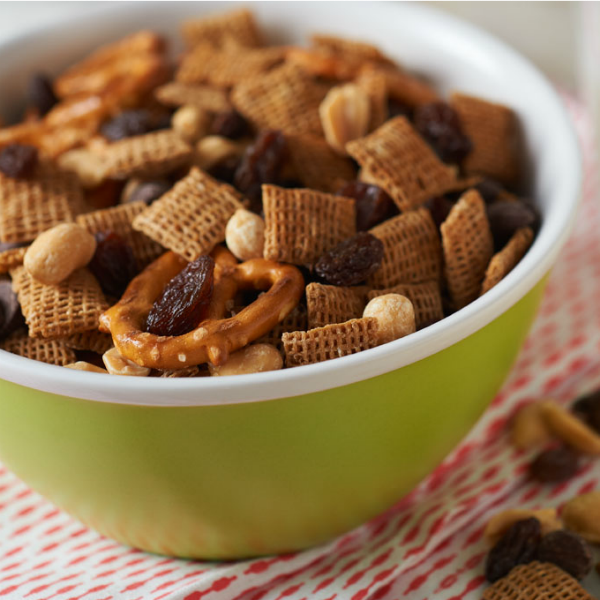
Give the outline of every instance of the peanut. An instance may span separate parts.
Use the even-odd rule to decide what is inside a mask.
[[[600,490],[575,497],[565,504],[562,513],[562,517],[566,527],[570,530],[584,538],[587,541],[593,543],[600,543]]]
[[[132,376],[148,376],[151,369],[140,366],[125,358],[120,355],[117,349],[113,347],[103,354],[102,359],[108,372],[113,375]]]
[[[398,339],[416,331],[416,325],[413,305],[409,299],[399,294],[386,294],[371,299],[365,308],[363,313],[363,317],[372,317],[376,319],[378,323],[378,329],[377,334],[379,343],[382,344]]]
[[[108,374],[107,370],[100,367],[94,365],[85,361],[78,361],[64,366],[67,368],[75,370],[79,370],[91,372],[102,373]]]
[[[238,209],[231,217],[226,225],[225,236],[225,240],[228,248],[239,260],[244,261],[256,258],[262,258],[263,254],[265,225],[263,220],[259,215],[244,209]]]
[[[552,433],[574,449],[584,454],[593,455],[600,455],[600,436],[571,413],[564,408],[553,401],[546,401],[542,403],[542,414],[545,422]]]
[[[244,347],[230,355],[226,362],[219,366],[208,365],[212,376],[223,376],[255,373],[282,369],[283,364],[283,360],[279,351],[273,346],[269,344],[257,344]]]
[[[518,411],[513,420],[512,424],[511,441],[516,448],[525,450],[537,446],[542,445],[551,440],[551,434],[546,424],[542,414],[542,403],[538,402],[534,402],[525,406]]]
[[[342,154],[346,153],[345,147],[347,143],[355,139],[362,137],[367,134],[370,118],[370,102],[367,93],[355,84],[348,84],[336,87],[329,91],[319,108],[319,112],[326,139],[331,147]]]
[[[228,158],[241,156],[245,150],[245,145],[217,135],[211,135],[203,138],[196,144],[195,149],[194,162],[201,169],[206,170]]]
[[[192,105],[184,105],[173,114],[171,122],[173,130],[183,139],[189,143],[194,143],[207,134],[209,130],[211,118],[208,112],[200,107]]]
[[[521,509],[516,508],[502,511],[490,519],[484,531],[483,537],[491,546],[495,545],[504,534],[515,522],[533,517],[540,522],[542,534],[543,535],[562,528],[562,524],[558,516],[556,508],[548,508],[535,510],[529,509]]]
[[[55,285],[64,280],[76,270],[88,264],[93,257],[96,247],[96,242],[94,236],[81,226],[73,223],[65,223],[56,226],[40,234],[28,249],[24,257],[24,266],[28,273],[36,280],[47,285]]]

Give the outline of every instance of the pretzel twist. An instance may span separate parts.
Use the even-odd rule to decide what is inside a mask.
[[[170,280],[189,263],[175,253],[167,252],[150,265],[131,282],[120,301],[101,316],[100,330],[111,333],[116,347],[121,355],[141,366],[165,370],[183,368],[209,362],[216,366],[223,364],[231,353],[264,335],[296,307],[304,290],[304,280],[299,270],[293,266],[264,259],[254,259],[238,264],[234,256],[222,246],[211,253],[215,261],[213,293],[207,317],[193,330],[180,336],[159,336],[144,331],[147,317],[154,303]],[[233,317],[225,318],[227,306],[238,291],[247,289],[268,290],[256,300]]]

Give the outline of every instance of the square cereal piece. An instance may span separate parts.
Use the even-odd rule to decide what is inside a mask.
[[[482,295],[491,289],[501,281],[521,260],[529,248],[534,238],[534,232],[529,228],[523,228],[516,231],[504,248],[493,256],[487,268],[480,295]]]
[[[133,229],[133,220],[148,207],[142,200],[95,211],[78,216],[76,222],[93,234],[104,231],[113,231],[127,242],[132,250],[140,269],[144,268],[166,251],[162,246],[144,234]]]
[[[0,348],[8,352],[24,357],[54,365],[63,366],[76,361],[76,357],[75,352],[67,347],[62,341],[58,340],[37,339],[29,337],[25,331],[18,331],[11,335],[0,344]]]
[[[38,234],[59,224],[73,221],[75,210],[83,204],[83,191],[75,176],[46,166],[40,166],[33,177],[26,179],[13,179],[0,174],[0,242],[29,242],[35,239]]]
[[[286,262],[297,265],[309,265],[314,263],[322,254],[356,233],[356,214],[354,200],[307,189],[286,189],[271,185],[263,185],[263,206],[265,218],[265,236],[264,257],[272,260]]]
[[[59,339],[66,347],[74,350],[89,351],[99,354],[103,354],[114,345],[111,334],[103,333],[96,329],[91,330],[74,334]]]
[[[223,88],[229,88],[247,79],[260,79],[274,67],[278,64],[282,63],[285,57],[285,50],[281,47],[276,47],[253,49],[238,47],[219,50],[207,43],[199,45],[184,57],[176,73],[175,78],[177,82],[185,84],[208,84]]]
[[[368,294],[368,300],[387,294],[398,294],[404,296],[410,300],[413,305],[417,329],[430,325],[444,318],[442,300],[439,280],[433,280],[420,283],[410,284],[400,284],[393,287],[381,290],[371,290]]]
[[[313,282],[306,286],[306,294],[308,313],[308,327],[311,329],[331,324],[343,323],[349,320],[362,317],[363,312],[366,302],[368,288],[364,286],[350,287],[341,287],[321,284]]]
[[[486,212],[484,201],[476,190],[468,190],[453,207],[440,229],[442,238],[446,280],[451,299],[457,309],[462,308],[478,297],[486,271],[493,254],[493,240]]]
[[[384,255],[381,267],[369,278],[369,285],[374,288],[385,289],[404,283],[416,283],[428,281],[440,281],[442,273],[442,255],[438,231],[429,211],[424,208],[408,212],[392,218],[373,228],[369,232],[384,243]]]
[[[368,132],[372,132],[382,125],[388,118],[388,97],[386,79],[381,73],[375,70],[363,70],[355,80],[355,84],[366,93],[369,99],[370,111],[370,116]]]
[[[338,154],[323,139],[305,135],[297,135],[293,136],[285,136],[291,164],[297,178],[308,188],[325,192],[333,193],[340,189],[344,184],[355,179],[356,173],[353,164],[349,159]]]
[[[527,564],[515,566],[508,575],[498,580],[483,593],[482,600],[594,600],[594,597],[581,586],[576,579],[554,564],[535,561]]]
[[[100,158],[104,161],[106,178],[125,179],[131,177],[156,177],[167,174],[189,163],[192,157],[192,148],[185,142],[172,130],[163,130],[142,135],[127,138],[108,144],[99,151]]]
[[[202,255],[210,253],[217,244],[225,241],[225,228],[228,220],[237,209],[242,208],[243,197],[232,187],[217,181],[194,166],[185,178],[181,180],[168,192],[138,215],[133,222],[133,227],[189,261],[193,261]]]
[[[417,207],[433,196],[441,195],[455,184],[456,178],[454,170],[442,163],[405,117],[400,116],[388,121],[368,136],[349,142],[346,146],[349,153],[369,175],[370,180],[384,189],[403,212]]]
[[[259,339],[256,343],[267,343],[275,346],[279,351],[283,353],[283,344],[282,337],[283,333],[287,333],[297,331],[304,331],[308,328],[307,313],[307,308],[300,303],[281,321],[269,332]]]
[[[28,248],[29,247],[20,247],[16,248],[12,248],[0,252],[0,274],[4,274],[17,267],[23,264],[24,256]]]
[[[229,110],[232,107],[226,91],[207,86],[188,84],[172,81],[156,89],[154,93],[156,99],[162,104],[167,106],[176,107],[187,105],[193,105],[211,112],[221,112]]]
[[[375,46],[364,42],[330,35],[315,34],[310,37],[313,47],[341,55],[347,58],[370,62],[392,63],[392,61],[387,57]]]
[[[95,277],[86,269],[77,270],[66,280],[55,286],[43,285],[31,277],[23,267],[18,267],[11,272],[13,288],[16,293],[29,329],[29,336],[36,338],[59,338],[97,328],[100,315],[109,307]]]
[[[233,39],[239,44],[250,48],[262,46],[263,40],[253,14],[250,10],[244,8],[230,11],[223,13],[184,21],[181,27],[182,36],[187,47],[193,47],[200,43],[207,42],[217,47],[221,46],[229,39]]]
[[[517,182],[519,178],[519,164],[517,148],[518,142],[517,120],[514,112],[506,106],[489,102],[479,98],[456,93],[451,97],[451,104],[458,114],[465,133],[472,141],[473,148],[463,162],[463,167],[467,173],[487,176],[509,185]]]
[[[284,349],[286,366],[291,367],[311,364],[353,354],[377,346],[377,320],[373,318],[358,318],[339,324],[334,324],[308,330],[288,333],[284,333],[282,337]]]
[[[182,369],[174,370],[168,370],[160,371],[159,377],[164,378],[187,378],[200,376],[200,370],[198,366],[193,366]]]
[[[235,108],[257,129],[280,129],[286,134],[307,134],[322,137],[323,133],[319,112],[319,105],[328,92],[329,86],[317,82],[300,68],[293,65],[284,65],[274,69],[262,77],[253,79],[248,79],[234,87],[231,98]]]

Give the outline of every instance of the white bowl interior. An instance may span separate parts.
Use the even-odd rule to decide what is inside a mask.
[[[546,79],[522,57],[488,34],[450,16],[415,3],[253,2],[251,6],[272,42],[304,43],[312,32],[328,32],[373,42],[408,68],[424,74],[443,92],[459,90],[505,104],[516,110],[522,126],[526,153],[532,166],[529,173],[530,191],[543,215],[543,225],[534,246],[513,272],[491,291],[457,313],[413,335],[369,351],[319,364],[277,372],[222,378],[165,380],[115,377],[79,372],[35,362],[0,351],[0,377],[39,389],[75,397],[126,403],[182,405],[246,402],[293,396],[359,381],[411,363],[439,351],[475,332],[505,311],[530,290],[550,268],[569,231],[577,208],[581,179],[580,157],[576,138],[560,100]],[[0,114],[15,114],[30,74],[41,70],[53,74],[102,44],[139,29],[152,28],[176,40],[179,23],[186,17],[231,9],[235,3],[138,2],[109,4],[99,10],[0,45],[0,80],[3,91],[0,101]]]

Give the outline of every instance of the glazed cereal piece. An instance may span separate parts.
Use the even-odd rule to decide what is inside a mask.
[[[287,367],[292,367],[316,363],[356,353],[374,347],[378,345],[377,330],[377,320],[372,318],[361,318],[352,320],[339,324],[335,324],[303,331],[284,333],[282,337]]]
[[[113,346],[112,339],[110,335],[99,331],[97,328],[90,330],[77,333],[60,338],[60,341],[67,347],[74,350],[89,351],[102,355]]]
[[[346,287],[327,285],[313,282],[306,286],[306,294],[308,314],[308,327],[312,329],[326,325],[342,323],[361,317],[365,306],[368,288],[366,286]]]
[[[56,286],[43,285],[32,278],[23,267],[19,267],[11,272],[13,288],[17,294],[31,337],[57,338],[98,328],[100,315],[107,309],[108,305],[96,279],[87,269],[80,269]]]
[[[260,47],[262,43],[262,37],[253,14],[247,9],[243,8],[219,14],[187,20],[182,24],[181,31],[186,46],[191,47],[207,42],[216,47],[221,47],[230,40],[234,40],[238,44],[249,48]]]
[[[441,195],[454,185],[456,180],[455,172],[440,161],[427,144],[419,135],[405,117],[400,116],[388,121],[368,136],[353,141],[347,144],[347,151],[360,165],[368,173],[369,181],[384,189],[392,198],[401,211],[407,211],[417,207],[433,196]]]
[[[197,366],[192,366],[187,368],[174,370],[169,370],[161,371],[159,377],[164,378],[187,378],[200,376],[200,368]]]
[[[287,134],[307,134],[319,137],[323,136],[319,113],[319,107],[328,90],[328,86],[317,82],[299,68],[292,65],[284,65],[274,69],[260,78],[248,79],[234,87],[231,97],[234,106],[257,130],[266,129],[278,129]]]
[[[0,348],[8,352],[27,358],[55,365],[63,366],[72,363],[76,360],[75,352],[67,347],[61,340],[49,340],[29,337],[26,331],[18,331],[11,335],[7,339],[0,343]]]
[[[392,61],[387,57],[374,45],[356,40],[339,37],[325,34],[313,34],[310,38],[313,47],[319,49],[328,51],[334,54],[341,55],[363,62],[373,62],[387,64],[392,64]]]
[[[445,274],[449,292],[455,308],[459,309],[467,305],[478,297],[486,271],[493,254],[493,240],[486,214],[484,201],[476,190],[470,190],[462,196],[452,209],[441,227],[442,242],[445,264]]]
[[[263,203],[265,218],[265,239],[264,258],[299,265],[308,265],[314,263],[324,253],[346,239],[354,235],[356,231],[355,205],[354,200],[306,189],[286,189],[271,185],[263,185]]]
[[[371,287],[379,289],[386,289],[404,283],[416,283],[430,281],[440,281],[442,272],[442,254],[437,229],[428,210],[424,208],[408,212],[388,220],[370,230],[371,234],[380,239],[384,245],[384,257],[381,265],[368,282]]]
[[[368,299],[371,300],[376,297],[387,294],[399,294],[409,299],[413,305],[417,330],[441,320],[444,316],[440,287],[440,283],[437,279],[420,283],[408,284],[399,284],[392,287],[379,290],[372,290],[368,292]]]
[[[388,95],[385,75],[375,70],[363,70],[353,82],[366,93],[369,99],[370,109],[370,117],[367,131],[372,132],[382,125],[388,118]]]
[[[465,133],[471,140],[473,144],[473,149],[465,159],[463,165],[467,173],[483,175],[509,185],[517,182],[519,178],[519,162],[517,152],[517,119],[512,109],[502,105],[489,102],[482,99],[462,94],[456,93],[452,95],[451,104],[459,116]]]
[[[238,209],[243,208],[241,195],[230,186],[218,182],[205,173],[196,168],[192,168],[187,176],[178,182],[172,189],[137,216],[133,222],[133,227],[167,248],[175,252],[190,261],[196,260],[201,255],[210,253],[215,246],[225,240],[225,231],[228,220]]]
[[[416,331],[416,326],[414,309],[411,302],[407,297],[397,294],[387,294],[373,298],[369,301],[363,312],[363,317],[368,318],[375,318],[378,324],[377,331],[377,336],[379,344],[383,344],[406,336]]]
[[[534,232],[529,228],[521,228],[512,237],[506,246],[499,252],[493,256],[487,268],[481,290],[481,296],[491,289],[501,281],[521,260],[529,248],[534,238]]]
[[[0,252],[0,274],[4,274],[17,267],[23,264],[24,257],[28,247],[22,247],[10,248]]]
[[[267,344],[259,343],[247,346],[231,354],[224,364],[217,366],[209,365],[209,370],[212,376],[222,376],[248,374],[279,370],[283,367],[283,359],[278,349],[274,346]]]
[[[143,268],[152,262],[164,252],[164,248],[149,237],[133,228],[133,220],[148,207],[144,201],[136,201],[84,214],[77,217],[77,223],[93,234],[110,231],[114,232],[130,246],[139,268]]]
[[[231,105],[226,91],[208,86],[192,84],[187,84],[175,81],[171,81],[156,89],[154,93],[156,99],[165,106],[176,107],[187,105],[191,105],[215,113],[226,111],[231,109]]]

